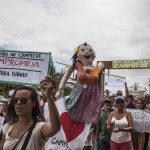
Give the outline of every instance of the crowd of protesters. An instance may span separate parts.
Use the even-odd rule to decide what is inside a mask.
[[[10,103],[4,102],[0,112],[0,116],[5,117],[5,121],[3,127],[2,127],[0,147],[2,149],[15,149],[20,149],[23,147],[41,149],[47,141],[49,137],[53,136],[60,129],[59,116],[54,102],[55,100],[56,87],[54,82],[49,77],[43,79],[40,84],[43,94],[38,101],[38,96],[34,88],[27,86],[22,86],[16,89],[15,89],[14,93],[11,98]],[[98,124],[92,124],[87,139],[85,143],[84,150],[150,150],[150,133],[144,133],[138,132],[134,130],[134,126],[133,119],[131,113],[127,112],[125,108],[134,109],[145,110],[150,112],[150,94],[146,94],[144,98],[136,98],[132,95],[127,94],[123,97],[123,92],[119,90],[115,96],[105,95],[102,101],[103,105],[99,118]],[[24,138],[24,135],[27,135],[32,128],[34,135],[32,139],[30,138],[29,145],[24,145],[27,138]],[[44,114],[48,109],[49,113],[48,118]],[[51,122],[48,124],[45,122]]]
[[[129,95],[123,96],[123,92],[119,90],[120,91],[117,91],[115,98],[113,94],[113,96],[106,95],[103,99],[103,106],[101,110],[101,113],[99,117],[99,121],[95,128],[96,128],[95,138],[96,140],[96,144],[91,146],[90,150],[94,150],[92,149],[99,150],[150,150],[150,133],[143,133],[135,131],[133,119],[131,113],[126,111],[126,108],[132,109],[136,109],[148,111],[150,112],[150,94],[146,94],[143,98],[141,97],[136,98],[134,95]]]

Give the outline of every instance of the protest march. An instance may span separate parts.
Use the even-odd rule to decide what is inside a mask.
[[[103,70],[107,69],[104,61],[99,61],[97,66],[93,67],[93,62],[96,56],[96,54],[92,46],[85,42],[74,49],[72,56],[72,64],[68,65],[58,81],[57,75],[51,74],[52,60],[51,53],[20,51],[0,50],[0,82],[4,84],[1,85],[16,85],[8,90],[6,95],[0,97],[0,126],[1,130],[0,139],[0,148],[6,150],[12,149],[15,150],[44,150],[126,150],[150,150],[150,94],[146,93],[133,93],[129,90],[126,78],[120,75],[108,74]],[[113,70],[113,62],[115,67],[119,66],[116,61],[111,61]],[[144,60],[148,65],[143,67],[149,67],[150,61]],[[124,61],[117,61],[120,63],[127,63]],[[71,75],[76,73],[72,80]],[[125,67],[132,66],[132,65],[124,65]],[[144,62],[139,60],[138,64]],[[134,61],[127,61],[128,64]],[[71,89],[66,93],[66,89]],[[136,67],[140,65],[134,65]]]

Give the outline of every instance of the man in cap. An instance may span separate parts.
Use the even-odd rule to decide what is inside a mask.
[[[104,105],[102,109],[101,108],[101,113],[98,124],[97,125],[96,135],[97,139],[96,146],[96,150],[109,150],[110,148],[110,142],[111,132],[107,130],[106,126],[107,128],[107,126],[106,122],[109,115],[113,110],[114,112],[114,108],[112,106],[112,97],[110,96],[105,96],[103,100]]]
[[[124,93],[120,90],[119,89],[116,93],[116,96],[122,96],[123,94]]]

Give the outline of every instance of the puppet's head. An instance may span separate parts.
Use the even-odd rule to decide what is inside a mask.
[[[85,42],[85,43],[80,45],[78,48],[74,49],[74,55],[76,55],[76,60],[78,60],[85,66],[92,66],[93,61],[95,57],[95,52],[91,46]]]

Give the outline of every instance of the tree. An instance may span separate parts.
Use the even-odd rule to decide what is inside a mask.
[[[7,97],[9,96],[9,91],[15,89],[18,85],[17,84],[13,84],[9,83],[0,82],[0,95],[4,95],[2,96]]]

